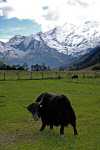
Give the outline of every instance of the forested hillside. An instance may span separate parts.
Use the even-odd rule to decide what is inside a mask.
[[[64,69],[71,68],[69,69],[79,70],[92,66],[97,64],[100,63],[100,47],[99,47],[95,49],[93,49],[93,51],[87,54],[82,57],[77,61],[75,61],[75,62],[68,65],[64,67]],[[98,68],[97,70],[99,70]]]

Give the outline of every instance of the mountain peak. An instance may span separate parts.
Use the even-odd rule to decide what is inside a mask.
[[[12,45],[10,44],[15,45],[20,43],[24,40],[25,40],[26,37],[21,35],[16,35],[10,39],[7,43],[9,46],[9,44]]]
[[[86,21],[85,24],[85,26],[89,26],[87,27],[92,28],[99,26],[100,26],[100,22],[94,21]]]

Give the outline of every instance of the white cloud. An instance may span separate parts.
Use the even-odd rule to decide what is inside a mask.
[[[0,15],[4,15],[7,19],[15,17],[19,19],[28,19],[33,20],[39,24],[41,24],[43,29],[44,30],[52,28],[56,26],[58,26],[62,25],[67,22],[75,24],[79,24],[85,21],[90,20],[100,21],[100,12],[99,14],[100,1],[98,0],[7,0],[7,3],[5,2],[0,1]]]
[[[0,41],[4,42],[8,42],[10,40],[6,39],[0,39]]]

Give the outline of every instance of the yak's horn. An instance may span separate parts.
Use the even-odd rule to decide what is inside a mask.
[[[24,108],[28,108],[28,106],[25,106],[21,104]]]
[[[43,100],[43,96],[40,102],[38,102],[39,106],[42,102]]]

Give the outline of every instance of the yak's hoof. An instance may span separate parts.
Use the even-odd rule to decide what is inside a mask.
[[[43,131],[45,129],[41,128],[40,131]]]
[[[60,134],[63,135],[64,133],[64,131],[60,131]]]
[[[75,133],[74,131],[74,135],[78,135],[77,130]]]
[[[53,126],[50,126],[50,130],[54,129],[53,128]]]

